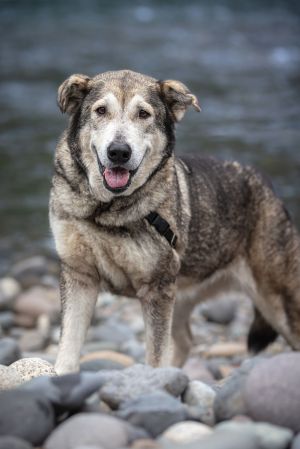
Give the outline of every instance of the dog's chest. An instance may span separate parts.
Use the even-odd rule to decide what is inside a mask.
[[[100,229],[95,236],[97,243],[93,245],[93,250],[96,260],[97,268],[103,281],[104,286],[117,292],[124,293],[125,290],[135,292],[145,283],[150,282],[157,269],[159,261],[159,253],[156,248],[150,235],[144,232],[137,232],[133,235],[125,232],[107,232]]]

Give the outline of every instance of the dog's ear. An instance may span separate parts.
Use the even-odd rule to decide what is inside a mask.
[[[164,100],[170,109],[175,121],[178,122],[182,119],[188,107],[191,105],[199,112],[201,111],[197,98],[189,90],[184,84],[178,81],[174,80],[168,80],[164,81],[159,81],[161,92],[163,96]]]
[[[57,100],[60,110],[64,113],[72,114],[77,110],[85,96],[89,92],[90,88],[89,83],[90,79],[88,76],[80,74],[73,74],[61,84],[58,90],[58,95]]]

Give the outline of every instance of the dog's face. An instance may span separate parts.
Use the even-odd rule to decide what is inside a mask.
[[[82,75],[73,75],[60,86],[58,94],[58,103],[63,112],[68,112],[72,118],[69,134],[69,144],[72,155],[85,171],[93,194],[99,201],[109,201],[116,195],[130,195],[133,191],[142,186],[163,161],[172,154],[174,139],[174,123],[180,121],[188,106],[193,105],[196,110],[200,110],[197,100],[181,82],[171,80],[160,82],[147,76],[126,70],[104,73],[92,78]]]

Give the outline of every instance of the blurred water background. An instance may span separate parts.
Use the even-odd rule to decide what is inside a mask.
[[[177,153],[195,152],[254,164],[271,177],[278,193],[285,201],[299,228],[300,222],[300,126],[300,9],[298,1],[149,1],[104,1],[96,0],[6,1],[0,0],[0,58],[1,63],[0,110],[0,181],[1,185],[0,208],[0,272],[4,272],[14,260],[33,254],[54,252],[48,221],[48,200],[54,150],[58,137],[66,126],[67,118],[62,116],[56,105],[56,93],[58,85],[71,74],[76,72],[94,75],[102,71],[128,68],[148,74],[160,79],[168,78],[181,79],[198,97],[203,111],[200,115],[190,111],[178,129]]]

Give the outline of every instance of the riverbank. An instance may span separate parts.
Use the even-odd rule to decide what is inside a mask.
[[[144,327],[138,300],[117,297],[107,294],[100,296],[82,353],[80,374],[57,378],[53,367],[59,338],[60,304],[58,286],[59,267],[56,260],[43,257],[33,257],[22,261],[13,266],[8,275],[0,279],[0,389],[0,435],[12,435],[8,441],[6,436],[0,436],[0,449],[42,447],[46,449],[75,448],[122,449],[126,447],[141,449],[197,448],[218,449],[262,448],[267,449],[299,448],[299,437],[294,437],[300,430],[300,405],[299,388],[300,353],[292,353],[281,337],[260,356],[252,357],[246,351],[246,336],[252,317],[251,303],[246,299],[237,296],[223,297],[197,307],[192,314],[192,329],[194,336],[194,346],[183,368],[169,368],[153,369],[144,365]],[[13,440],[12,436],[20,438],[28,443]]]

